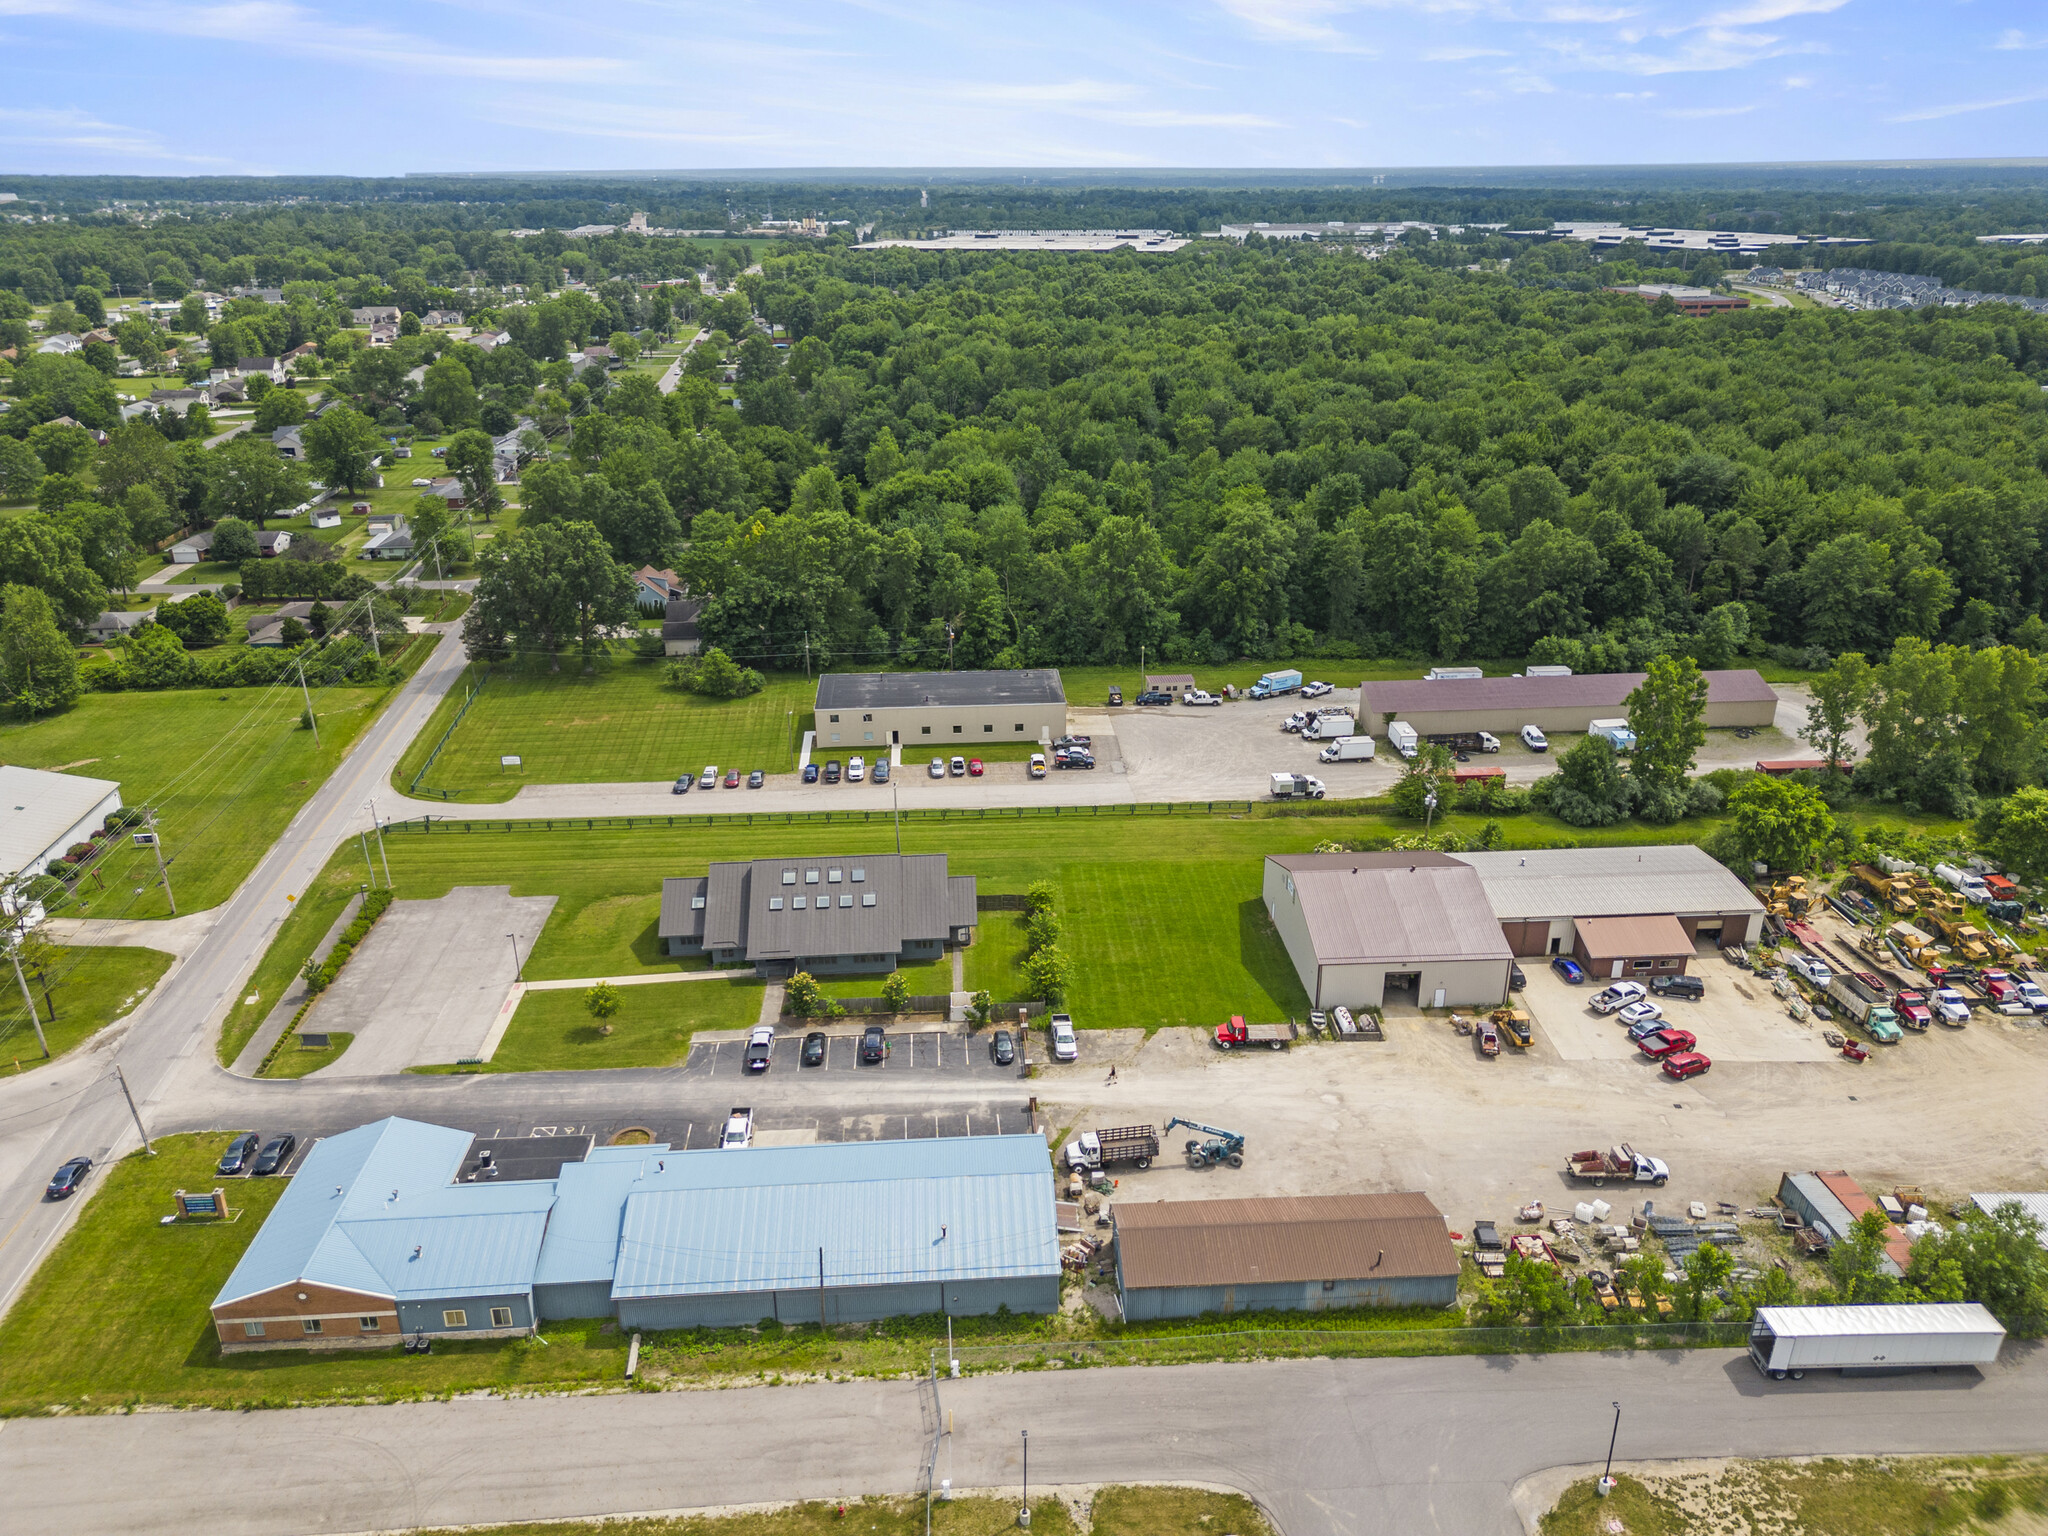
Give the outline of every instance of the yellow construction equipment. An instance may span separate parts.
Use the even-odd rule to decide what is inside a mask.
[[[1939,910],[1932,910],[1926,915],[1952,946],[1957,957],[1975,965],[1987,964],[1992,957],[1992,951],[1982,930],[1959,920],[1958,916]]]

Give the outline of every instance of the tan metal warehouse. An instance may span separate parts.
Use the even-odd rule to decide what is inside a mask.
[[[1488,903],[1513,954],[1522,958],[1574,953],[1578,919],[1670,916],[1690,945],[1705,937],[1719,946],[1752,941],[1762,935],[1763,904],[1732,872],[1694,845],[1675,845],[1464,853],[1450,856],[1477,872]]]
[[[1264,901],[1314,1007],[1381,1007],[1388,999],[1424,1007],[1478,1007],[1499,1005],[1507,995],[1511,953],[1476,872],[1452,856],[1425,851],[1268,856],[1264,864]]]
[[[1575,920],[1573,953],[1591,976],[1609,979],[1633,978],[1639,980],[1685,972],[1694,952],[1694,938],[1670,915],[1626,917],[1580,918]]]
[[[936,755],[973,755],[975,745],[994,741],[1051,740],[1067,732],[1067,709],[1061,676],[1057,669],[825,675],[819,681],[813,721],[818,749],[902,746],[913,758],[923,748]]]
[[[1389,720],[1402,720],[1423,736],[1480,731],[1509,736],[1532,724],[1545,731],[1584,732],[1595,719],[1625,717],[1627,696],[1645,680],[1645,673],[1612,673],[1551,677],[1502,677],[1469,679],[1368,681],[1361,685],[1361,731],[1382,736]],[[1773,724],[1778,700],[1770,685],[1753,669],[1704,672],[1709,687],[1704,722],[1710,727],[1768,727]]]

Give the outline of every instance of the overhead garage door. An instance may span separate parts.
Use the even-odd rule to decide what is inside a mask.
[[[1541,956],[1547,954],[1551,923],[1547,920],[1535,922],[1510,922],[1502,924],[1502,931],[1512,953],[1518,957]]]

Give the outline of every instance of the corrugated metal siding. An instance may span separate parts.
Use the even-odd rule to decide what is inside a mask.
[[[1589,848],[1467,853],[1449,856],[1474,868],[1480,876],[1490,908],[1503,924],[1525,920],[1633,915],[1647,913],[1706,916],[1761,913],[1762,905],[1734,874],[1694,845],[1679,844],[1642,847]]]
[[[495,1327],[530,1328],[534,1320],[530,1297],[522,1291],[499,1293],[456,1293],[401,1302],[398,1307],[399,1330],[408,1334],[419,1332],[438,1333],[489,1332]],[[449,1329],[442,1314],[449,1309],[461,1309],[466,1315],[462,1329]],[[512,1315],[510,1325],[493,1325],[489,1316],[491,1307],[507,1307]]]
[[[1469,868],[1440,853],[1270,855],[1293,882],[1318,964],[1384,964],[1398,968],[1432,960],[1509,960],[1510,954],[1480,880]]]
[[[826,1326],[938,1313],[961,1316],[990,1315],[1006,1305],[1012,1313],[1051,1313],[1059,1307],[1059,1278],[1052,1276],[862,1287],[830,1286],[822,1294]],[[624,1328],[669,1329],[746,1326],[768,1317],[786,1323],[817,1323],[820,1316],[821,1292],[791,1288],[774,1291],[626,1299],[617,1304],[620,1324]]]
[[[1370,729],[1381,732],[1388,717],[1410,721],[1426,732],[1426,716],[1483,713],[1520,718],[1530,712],[1551,709],[1590,710],[1625,715],[1627,697],[1648,675],[1640,672],[1547,677],[1497,677],[1472,679],[1367,681],[1361,685],[1361,705],[1371,719]],[[1707,706],[1776,705],[1777,695],[1753,668],[1703,672],[1708,688]]]
[[[539,1318],[544,1321],[554,1321],[613,1316],[609,1281],[596,1281],[534,1286],[534,1305]]]
[[[1459,1262],[1440,1211],[1418,1191],[1368,1194],[1112,1204],[1121,1282],[1131,1288],[1234,1286],[1327,1281],[1383,1282],[1397,1278],[1458,1276]]]
[[[904,672],[873,674],[824,674],[819,680],[814,709],[825,711],[866,711],[934,706],[976,707],[995,704],[1063,704],[1066,696],[1058,669],[1022,669],[1016,670],[956,672]]]
[[[1122,1294],[1124,1317],[1131,1322],[1272,1310],[1314,1311],[1362,1307],[1443,1307],[1457,1302],[1457,1276],[1413,1277],[1384,1281],[1339,1281],[1335,1290],[1326,1293],[1319,1282],[1280,1283],[1265,1285],[1162,1287],[1125,1290]]]

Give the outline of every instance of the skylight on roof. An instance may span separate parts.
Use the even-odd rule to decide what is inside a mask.
[[[815,869],[805,871],[805,881],[806,885],[818,883],[820,876],[819,871]]]
[[[782,911],[784,905],[783,898],[779,896],[769,898],[768,909],[771,911]]]
[[[706,906],[706,897],[702,893],[692,896],[691,905],[692,910],[703,910]]]
[[[862,894],[861,902],[863,907],[874,907],[876,904],[876,897],[874,893],[869,892]]]
[[[863,883],[865,880],[865,868],[856,866],[851,870],[851,879],[853,883]]]
[[[827,883],[840,883],[842,876],[842,870],[838,868],[830,868],[827,872]]]
[[[842,908],[851,908],[853,905],[853,899],[851,894],[841,894],[839,898],[839,906]]]
[[[792,898],[792,906],[793,910],[806,910],[806,898],[801,896]]]
[[[792,885],[796,883],[797,876],[795,870],[783,870],[781,877],[781,883],[784,885]]]

